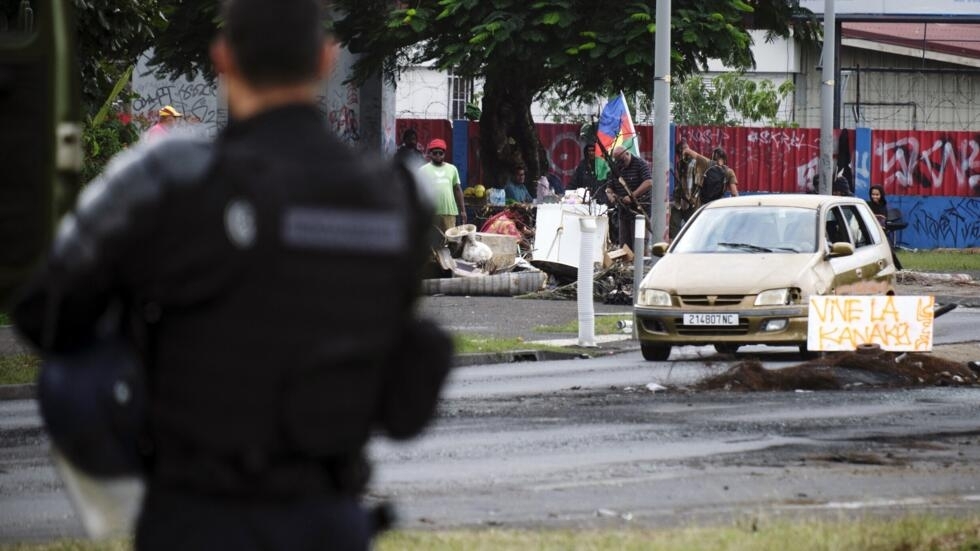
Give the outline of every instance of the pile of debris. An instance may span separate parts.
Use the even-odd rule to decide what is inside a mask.
[[[512,296],[526,293],[542,288],[548,275],[529,264],[520,254],[519,243],[523,240],[520,236],[488,232],[478,232],[475,225],[468,224],[448,229],[445,233],[442,246],[432,250],[432,270],[434,277],[423,280],[423,294]]]
[[[558,300],[575,300],[577,296],[578,267],[561,262],[548,260],[530,260],[535,234],[535,211],[526,205],[513,204],[487,219],[479,232],[472,223],[455,227],[444,232],[441,246],[433,250],[429,277],[422,282],[422,292],[431,295],[455,295],[512,296]],[[609,304],[633,304],[633,254],[628,246],[603,250],[601,266],[597,257],[593,289],[594,299]]]
[[[703,380],[693,386],[692,390],[770,391],[813,390],[838,390],[864,388],[903,388],[933,386],[980,386],[980,370],[975,370],[971,365],[958,363],[924,353],[898,353],[883,350],[872,344],[854,352],[832,353],[796,366],[775,370],[766,370],[757,359],[740,362],[722,374]]]

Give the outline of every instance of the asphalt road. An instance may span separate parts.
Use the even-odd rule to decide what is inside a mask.
[[[454,370],[437,421],[424,438],[404,445],[377,439],[369,450],[378,465],[368,500],[393,500],[399,508],[402,526],[415,528],[497,526],[519,527],[670,526],[757,517],[872,514],[893,515],[913,510],[944,514],[980,515],[980,429],[976,420],[980,405],[980,389],[943,387],[900,390],[740,393],[725,392],[651,391],[650,384],[681,387],[729,368],[730,362],[718,358],[708,346],[680,348],[668,362],[645,362],[637,352],[587,359],[472,366]],[[33,401],[0,401],[0,541],[44,540],[83,533],[49,460],[47,443]],[[936,321],[940,340],[950,327],[976,327],[980,311],[961,308]],[[768,368],[797,363],[795,353],[759,347]]]

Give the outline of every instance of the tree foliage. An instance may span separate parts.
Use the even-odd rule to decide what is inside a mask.
[[[160,12],[157,0],[73,0],[76,37],[77,60],[79,67],[83,103],[87,112],[91,114],[101,106],[120,76],[134,63],[138,55],[152,45],[157,30],[166,23]],[[0,0],[0,15],[15,13],[24,0]],[[48,1],[30,0],[29,4],[35,11],[44,9]],[[0,17],[0,28],[2,28],[4,17]]]
[[[74,0],[78,59],[80,67],[83,101],[86,112],[93,113],[102,105],[120,76],[134,63],[139,55],[153,44],[156,33],[166,22],[159,9],[157,0]]]
[[[794,89],[792,82],[787,81],[777,86],[770,80],[753,80],[745,77],[743,72],[731,72],[715,76],[709,83],[700,75],[694,75],[671,86],[671,98],[673,106],[673,119],[676,124],[696,126],[733,126],[748,122],[762,122],[772,126],[778,126],[777,116],[781,103]]]
[[[360,56],[354,66],[354,81],[363,81],[380,71],[393,81],[402,67],[429,62],[441,69],[452,69],[455,75],[485,79],[481,118],[481,157],[486,172],[498,182],[515,163],[525,165],[532,180],[540,171],[544,153],[535,133],[529,105],[549,90],[564,98],[592,101],[618,89],[630,94],[652,88],[656,29],[656,0],[635,0],[612,5],[590,0],[334,0],[335,30],[346,47]],[[774,35],[814,39],[820,28],[815,19],[794,0],[673,0],[671,24],[671,71],[673,79],[682,79],[705,68],[708,59],[719,59],[731,67],[747,69],[754,65],[748,28],[767,29]],[[161,0],[172,23],[159,38],[155,59],[165,71],[180,74],[207,68],[207,43],[215,26],[216,1]]]
[[[429,62],[460,75],[485,78],[481,132],[481,157],[485,169],[500,182],[510,166],[524,164],[532,178],[538,174],[543,153],[530,120],[530,103],[549,90],[566,99],[589,101],[618,89],[630,94],[652,88],[657,25],[654,0],[626,2],[617,5],[583,0],[423,0],[393,3],[386,0],[338,0],[335,4],[342,14],[335,28],[352,51],[362,54],[354,67],[354,79],[361,80],[380,70],[394,78],[401,66]],[[706,67],[708,59],[720,59],[728,66],[747,69],[754,65],[748,28],[765,28],[775,35],[814,38],[818,28],[812,19],[793,19],[802,13],[797,4],[779,0],[674,0],[671,24],[671,72],[674,79],[687,77]]]

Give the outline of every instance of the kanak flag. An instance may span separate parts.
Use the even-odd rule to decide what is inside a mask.
[[[639,158],[639,149],[638,136],[631,117],[624,95],[621,91],[618,96],[610,99],[601,112],[597,128],[597,139],[605,148],[611,156],[615,147],[621,146],[627,149],[634,156]],[[596,148],[596,177],[601,181],[605,179],[609,172],[609,168],[602,155],[602,151],[597,143]]]

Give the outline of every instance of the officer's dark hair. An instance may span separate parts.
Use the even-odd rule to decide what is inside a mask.
[[[286,85],[302,83],[316,78],[321,47],[325,38],[323,14],[318,0],[225,0],[222,13],[224,26],[221,31],[245,80],[253,86]]]
[[[402,136],[402,140],[403,142],[407,140],[410,136],[418,137],[417,135],[417,131],[413,128],[409,128],[405,130],[404,129]]]
[[[715,160],[724,160],[727,164],[727,156],[724,150],[720,147],[713,148],[712,159]]]

